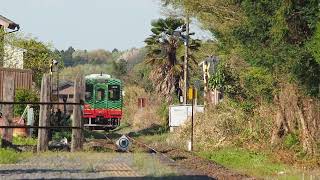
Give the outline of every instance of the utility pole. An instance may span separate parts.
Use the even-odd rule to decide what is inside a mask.
[[[3,67],[4,63],[4,38],[5,32],[4,27],[0,25],[0,67]]]
[[[185,106],[187,103],[187,96],[188,84],[187,79],[188,81],[188,63],[189,47],[189,30],[190,32],[189,27],[189,17],[187,14],[186,19],[186,34],[185,47],[185,51],[184,68],[184,97],[183,102]]]
[[[60,66],[56,65],[57,77],[57,85],[56,89],[57,93],[57,102],[59,102],[59,67]],[[57,105],[57,111],[59,109],[59,105]]]

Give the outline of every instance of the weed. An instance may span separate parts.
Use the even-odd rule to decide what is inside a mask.
[[[91,163],[89,163],[84,170],[84,172],[91,173],[95,172],[96,171],[94,165]]]
[[[276,162],[273,162],[271,157],[266,154],[259,152],[249,151],[249,150],[231,147],[216,149],[207,152],[203,152],[197,153],[201,156],[216,162],[225,166],[229,168],[255,176],[260,177],[270,176],[282,171],[287,171],[287,166]]]
[[[150,155],[137,153],[135,154],[134,155],[134,160],[133,164],[135,168],[139,170],[144,176],[154,177],[173,176],[177,174],[177,172],[173,169],[169,167],[164,165],[159,161],[157,157],[153,155],[149,156]]]
[[[294,146],[298,145],[300,143],[299,138],[296,134],[289,133],[291,134],[286,135],[284,139],[283,145],[287,148],[289,149],[293,147]]]
[[[35,145],[37,144],[37,140],[33,138],[28,137],[16,136],[13,138],[13,144],[18,145]]]
[[[8,164],[15,163],[19,162],[19,161],[32,156],[32,153],[30,152],[22,152],[22,153],[14,151],[15,150],[10,149],[6,149],[0,148],[0,164]]]

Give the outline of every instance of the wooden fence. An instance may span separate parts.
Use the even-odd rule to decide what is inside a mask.
[[[48,134],[50,129],[72,129],[71,151],[81,151],[83,147],[83,141],[84,139],[82,129],[83,131],[83,124],[81,120],[81,116],[82,112],[81,108],[84,104],[85,93],[85,82],[83,76],[77,76],[75,81],[74,92],[74,103],[69,103],[51,102],[50,98],[51,84],[51,80],[50,75],[44,74],[41,85],[40,102],[14,102],[14,93],[15,91],[14,86],[15,82],[14,81],[15,77],[14,74],[6,74],[6,78],[4,78],[3,85],[3,101],[0,101],[0,104],[3,105],[3,125],[0,125],[0,128],[4,129],[2,134],[1,141],[1,147],[15,147],[12,143],[13,137],[13,133],[12,129],[19,128],[34,128],[39,129],[38,136],[37,151],[42,152],[48,150],[49,139]],[[15,125],[12,123],[13,115],[13,104],[40,104],[39,122],[39,126],[27,126]],[[51,118],[51,110],[49,105],[53,105],[55,104],[68,104],[73,105],[73,109],[72,126],[50,126]]]
[[[0,68],[0,101],[4,100],[3,99],[3,83],[5,78],[10,74],[14,74],[15,82],[15,89],[31,89],[32,87],[32,72],[31,70],[15,69],[4,68]]]

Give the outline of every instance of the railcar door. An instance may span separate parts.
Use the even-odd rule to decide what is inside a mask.
[[[121,91],[121,87],[119,84],[113,85],[114,84],[109,84],[108,87],[108,107],[110,115],[113,120],[115,124],[119,124],[118,120],[121,119],[122,113],[122,102]]]
[[[95,103],[94,108],[96,112],[96,115],[102,117],[106,116],[106,110],[108,105],[107,102],[107,86],[106,84],[102,84],[98,83],[95,88]]]

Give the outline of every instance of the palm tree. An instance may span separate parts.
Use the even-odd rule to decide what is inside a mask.
[[[178,90],[182,80],[183,72],[183,57],[177,58],[177,51],[182,47],[183,43],[180,39],[180,37],[176,36],[174,33],[178,28],[183,26],[185,22],[181,19],[178,19],[169,17],[165,19],[159,19],[151,23],[152,27],[151,31],[153,34],[148,37],[145,41],[147,49],[147,63],[151,64],[154,68],[150,74],[150,78],[153,82],[155,86],[156,91],[160,93],[166,97],[169,102],[172,101],[172,94]],[[190,48],[195,50],[199,47],[199,43],[195,43],[195,41],[191,41]]]

